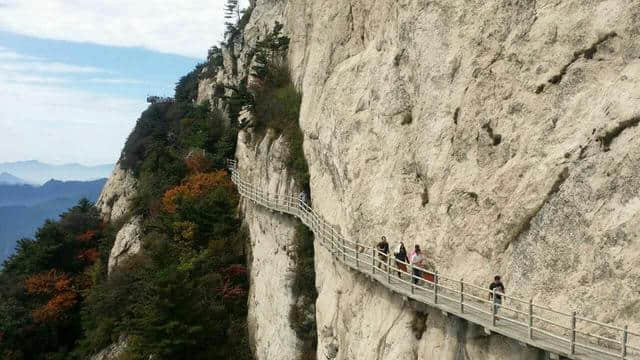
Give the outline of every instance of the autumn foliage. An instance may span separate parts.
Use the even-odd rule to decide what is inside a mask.
[[[207,159],[205,151],[191,151],[185,160],[187,167],[192,173],[201,173],[205,172],[211,168],[211,162]]]
[[[78,259],[85,262],[85,263],[92,264],[96,262],[100,257],[100,252],[95,248],[88,248],[90,249],[82,250],[77,257],[77,259]]]
[[[245,266],[240,265],[232,265],[221,271],[221,274],[223,278],[223,284],[221,289],[219,289],[222,295],[225,300],[234,300],[242,298],[247,294],[246,286],[244,281],[247,275],[247,270]]]
[[[81,234],[76,236],[76,240],[80,242],[87,242],[91,240],[96,235],[95,231],[91,230],[87,230],[87,231]]]
[[[226,171],[222,170],[208,173],[198,173],[187,178],[182,184],[171,189],[165,192],[162,201],[164,210],[168,213],[175,213],[180,201],[187,201],[196,199],[202,197],[207,193],[217,188],[223,188],[228,190],[232,190],[234,186],[229,177]]]
[[[57,320],[68,310],[72,308],[78,301],[76,292],[72,287],[72,283],[70,277],[64,273],[58,273],[55,269],[50,271],[30,276],[25,281],[25,288],[28,294],[45,296],[49,299],[44,305],[32,311],[33,318],[38,322],[49,322]]]

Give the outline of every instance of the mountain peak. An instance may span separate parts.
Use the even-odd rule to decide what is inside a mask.
[[[58,165],[44,163],[37,160],[27,160],[24,161],[0,163],[0,172],[5,172],[21,180],[21,183],[27,183],[42,184],[52,179],[56,179],[62,181],[68,181],[72,180],[79,181],[86,181],[104,178],[109,176],[115,165],[109,164],[90,166],[74,163]]]
[[[7,184],[11,185],[16,184],[24,184],[28,183],[26,181],[7,172],[4,172],[0,173],[0,184]]]

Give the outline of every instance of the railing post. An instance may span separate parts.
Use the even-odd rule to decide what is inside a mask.
[[[415,291],[414,286],[414,277],[413,264],[409,264],[409,268],[410,278],[409,276],[411,289],[411,294],[414,294]]]
[[[623,331],[621,345],[621,359],[625,360],[627,353],[628,333],[628,325],[625,325]]]
[[[330,242],[331,240],[331,250],[332,256],[336,256],[335,251],[336,253],[335,244],[335,239],[333,229],[334,228],[330,227],[330,231],[331,237]],[[313,223],[313,219],[311,222]]]
[[[530,297],[528,304],[528,335],[529,339],[533,339],[533,302],[531,298]]]
[[[391,258],[388,253],[387,256],[387,276],[388,284],[392,283],[391,282]]]
[[[496,291],[495,287],[492,291],[492,302],[491,307],[492,307],[491,311],[492,317],[492,326],[495,326],[496,324],[496,307],[497,303],[496,298]]]
[[[436,270],[434,273],[434,304],[437,304],[438,298],[438,274]]]
[[[356,237],[355,244],[355,252],[356,264],[356,268],[359,269],[359,244],[357,239]]]
[[[571,355],[575,354],[575,350],[576,332],[576,311],[572,311],[571,320],[571,324],[570,345],[570,353]]]
[[[464,313],[464,280],[462,277],[460,280],[460,309],[461,313]]]
[[[345,238],[343,237],[341,237],[342,244],[343,258],[343,262],[346,263],[346,251]]]
[[[375,275],[375,258],[376,252],[374,247],[372,250],[372,275]]]

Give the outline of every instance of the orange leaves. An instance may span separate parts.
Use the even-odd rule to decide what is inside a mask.
[[[100,255],[99,251],[95,248],[90,248],[80,252],[80,253],[77,257],[79,260],[84,261],[90,264],[94,263],[99,259]]]
[[[25,281],[25,287],[28,293],[33,294],[51,294],[57,291],[68,291],[71,287],[71,281],[68,275],[63,273],[59,275],[56,270],[50,270],[50,271],[30,276]]]
[[[200,151],[194,150],[189,153],[185,160],[188,169],[193,173],[202,173],[210,169],[211,165],[210,161],[206,157],[205,151]]]
[[[231,190],[233,185],[225,171],[214,171],[216,172],[204,173],[198,173],[189,177],[180,185],[169,190],[164,194],[162,202],[164,210],[169,213],[174,213],[176,212],[179,200],[194,200],[199,198],[218,187],[222,187]]]
[[[223,284],[220,290],[222,297],[226,300],[235,300],[244,298],[247,291],[245,283],[242,279],[246,278],[247,271],[246,267],[239,265],[232,265],[221,271],[223,278]]]
[[[36,309],[32,312],[32,315],[37,322],[49,322],[59,320],[65,312],[73,307],[78,301],[76,292],[68,291],[59,294],[50,299],[44,306]]]
[[[76,240],[80,242],[87,242],[91,240],[95,236],[95,232],[91,230],[87,230],[87,231],[81,234],[76,236]]]
[[[39,322],[48,322],[58,320],[64,313],[75,305],[78,301],[78,297],[76,292],[72,287],[71,280],[68,275],[64,273],[58,274],[56,270],[46,272],[30,276],[25,281],[25,288],[28,293],[34,295],[47,295],[51,296],[48,302],[42,306],[33,310],[32,314],[35,320]]]

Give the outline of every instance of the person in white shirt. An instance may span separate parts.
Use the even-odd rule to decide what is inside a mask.
[[[425,257],[423,256],[419,245],[415,245],[415,252],[412,256],[410,260],[412,266],[413,272],[413,283],[417,285],[422,276],[422,271],[415,267],[425,268]]]

